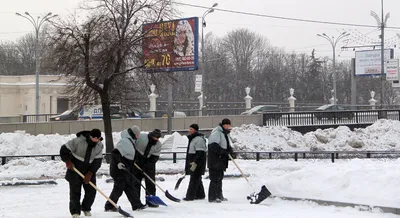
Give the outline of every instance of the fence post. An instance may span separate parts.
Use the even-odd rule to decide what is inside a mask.
[[[306,159],[306,153],[303,153],[303,159]]]
[[[175,152],[173,154],[173,163],[176,163],[177,159],[176,161],[177,157],[177,156]]]
[[[375,93],[376,92],[372,91],[370,92],[371,98],[369,101],[370,105],[372,110],[375,110],[376,109],[375,105],[376,105],[377,100],[374,99]]]
[[[333,164],[335,161],[335,153],[331,153],[331,158]]]
[[[297,163],[298,160],[298,153],[295,153],[294,158]]]
[[[371,158],[371,155],[368,151],[367,156],[367,158]]]
[[[153,85],[150,85],[151,93],[148,97],[150,102],[150,106],[149,111],[150,111],[149,113],[154,117],[156,117],[156,99],[158,96],[158,95],[154,93],[155,89],[155,85],[151,84]]]
[[[288,98],[289,104],[289,112],[294,112],[295,110],[295,103],[296,99],[294,96],[293,98],[294,90],[295,89],[291,88],[289,89],[290,93],[290,97]]]
[[[2,157],[2,165],[5,165],[6,163],[6,157]]]
[[[256,161],[259,161],[260,159],[260,153],[258,151],[256,154]]]
[[[269,152],[269,159],[272,159],[272,154],[273,153]]]
[[[245,99],[245,103],[246,111],[251,109],[251,102],[253,98],[250,96],[249,97],[250,89],[251,88],[247,87],[246,86],[245,91],[247,95],[243,98]]]

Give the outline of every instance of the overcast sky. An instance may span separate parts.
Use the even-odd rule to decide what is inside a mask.
[[[268,39],[271,45],[282,48],[289,52],[302,52],[311,53],[312,47],[316,49],[317,56],[332,56],[332,49],[327,40],[317,36],[318,33],[325,33],[330,36],[338,36],[343,30],[352,34],[348,38],[348,46],[371,44],[373,42],[378,42],[379,29],[370,27],[368,28],[300,22],[236,14],[216,10],[214,13],[208,14],[206,18],[207,26],[204,30],[205,34],[211,32],[215,35],[220,37],[237,28],[247,28],[258,33]],[[216,8],[259,14],[323,21],[369,25],[377,25],[375,20],[369,13],[374,10],[380,17],[381,13],[381,0],[258,0],[180,0],[180,2],[204,6],[211,6],[215,3],[219,3]],[[19,37],[33,30],[33,26],[26,20],[15,15],[15,11],[22,13],[27,11],[36,16],[49,11],[64,16],[73,11],[81,0],[21,0],[7,1],[3,0],[0,10],[0,41],[14,41]],[[397,46],[396,51],[400,46],[399,39],[395,34],[400,33],[400,12],[396,12],[400,7],[400,0],[384,0],[384,13],[391,13],[387,23],[387,27],[398,27],[399,29],[387,29],[385,33],[386,44],[391,47]],[[206,9],[179,5],[178,9],[182,12],[182,17],[201,17]],[[355,56],[352,49],[341,52],[341,47],[347,44],[342,40],[337,46],[338,59],[348,59]]]

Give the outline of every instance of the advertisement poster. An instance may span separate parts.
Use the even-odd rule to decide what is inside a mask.
[[[156,23],[147,24],[143,26],[143,33],[145,36],[143,40],[144,63],[146,71],[151,72],[189,71],[197,70],[198,66],[198,18],[189,18],[167,21]]]

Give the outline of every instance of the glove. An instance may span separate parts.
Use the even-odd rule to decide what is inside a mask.
[[[90,181],[93,174],[92,172],[88,171],[85,175],[83,180],[85,184],[88,184]]]
[[[125,165],[124,164],[120,162],[120,163],[117,164],[118,169],[122,170],[126,169]]]
[[[192,162],[188,165],[190,165],[190,171],[194,172],[197,167],[197,164],[194,162]]]
[[[71,160],[67,160],[69,161],[66,161],[66,166],[68,169],[72,169],[73,166],[74,168],[74,165]]]

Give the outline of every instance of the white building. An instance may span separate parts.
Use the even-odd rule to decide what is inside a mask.
[[[27,75],[25,76],[0,76],[0,117],[9,116],[17,116],[23,114],[36,114],[36,79],[35,75]],[[54,114],[61,113],[70,108],[71,106],[65,93],[65,88],[67,84],[65,79],[59,76],[49,75],[41,75],[39,82],[39,91],[40,101],[39,114]]]

